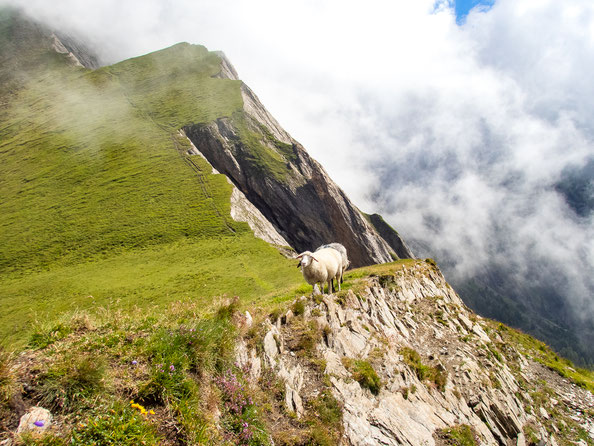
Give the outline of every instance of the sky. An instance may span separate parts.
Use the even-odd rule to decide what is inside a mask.
[[[203,44],[211,50],[223,50],[244,80],[289,133],[301,142],[363,211],[380,213],[408,240],[423,242],[419,254],[449,261],[448,278],[461,279],[474,275],[490,262],[504,263],[526,280],[539,281],[526,265],[542,264],[542,274],[557,274],[577,315],[594,316],[594,216],[576,216],[555,187],[567,172],[581,168],[594,158],[594,3],[590,0],[510,0],[453,2],[446,0],[340,0],[281,2],[274,0],[241,1],[165,0],[0,0],[23,6],[28,13],[57,27],[85,33],[107,63],[154,51],[181,41]]]
[[[470,11],[474,8],[479,8],[483,12],[488,11],[493,5],[495,0],[458,0],[454,2],[454,8],[456,19],[457,24],[462,25],[465,21],[466,17]]]

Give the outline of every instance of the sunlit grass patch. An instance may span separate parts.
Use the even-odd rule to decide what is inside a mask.
[[[488,321],[491,328],[496,330],[503,339],[508,343],[518,346],[520,352],[549,368],[555,371],[560,375],[571,380],[578,385],[594,393],[594,370],[590,370],[577,367],[568,359],[561,357],[546,344],[527,334],[515,329],[494,321]]]

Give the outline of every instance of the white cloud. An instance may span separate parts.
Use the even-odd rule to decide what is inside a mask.
[[[450,2],[435,0],[287,2],[269,0],[208,2],[204,1],[113,0],[77,1],[12,0],[34,15],[58,25],[77,27],[90,35],[110,61],[142,54],[183,40],[226,51],[244,81],[250,85],[285,128],[309,150],[356,203],[367,211],[381,211],[405,237],[426,240],[436,255],[458,259],[452,274],[468,275],[494,259],[512,263],[521,274],[528,262],[552,263],[571,285],[567,295],[579,310],[592,305],[594,266],[594,220],[575,217],[553,187],[566,167],[583,165],[594,153],[594,6],[590,0],[545,1],[541,0],[497,0],[489,12],[471,11],[462,27],[456,25]]]

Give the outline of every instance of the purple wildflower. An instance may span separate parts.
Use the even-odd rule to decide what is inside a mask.
[[[172,363],[170,366],[170,371],[174,371],[175,369],[175,367]]]
[[[133,365],[137,365],[139,363],[135,360],[134,360],[130,363]]]
[[[33,424],[38,427],[43,427],[45,424],[46,423],[42,420],[37,420],[39,421],[35,421]]]

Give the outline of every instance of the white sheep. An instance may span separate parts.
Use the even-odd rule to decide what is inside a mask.
[[[341,255],[336,249],[328,248],[324,248],[314,253],[306,251],[297,256],[300,261],[301,269],[304,277],[308,284],[312,285],[315,291],[315,284],[320,283],[322,294],[324,291],[324,283],[327,283],[328,294],[333,291],[333,279],[336,278],[340,289],[340,276],[342,272],[342,259]]]
[[[340,290],[340,286],[343,282],[343,277],[344,273],[347,269],[351,262],[348,260],[346,247],[339,243],[331,243],[323,245],[316,249],[316,252],[322,249],[327,248],[331,248],[337,250],[341,255],[342,261],[342,265],[340,277],[339,288]]]

